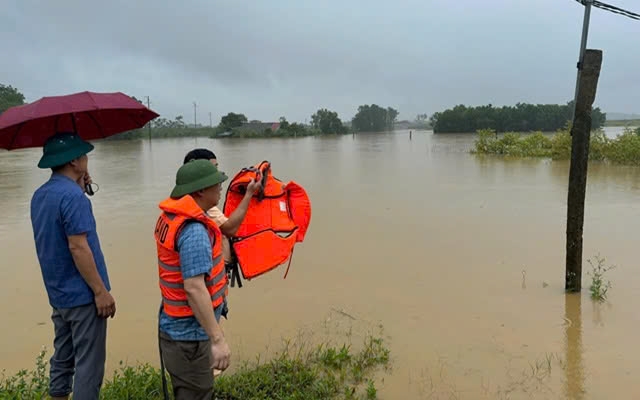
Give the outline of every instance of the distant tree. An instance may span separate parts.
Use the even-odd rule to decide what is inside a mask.
[[[173,120],[169,120],[165,118],[160,117],[155,119],[151,121],[152,127],[157,128],[185,128],[186,124],[184,123],[183,116],[179,115]]]
[[[278,136],[307,136],[309,133],[308,129],[302,124],[295,122],[290,122],[283,116],[279,118],[279,127],[274,133],[269,127],[265,131],[266,135],[272,134]]]
[[[342,134],[346,133],[347,129],[339,118],[336,112],[325,109],[319,109],[316,113],[311,116],[311,125],[316,129],[320,130],[324,134]]]
[[[279,118],[280,128],[280,129],[285,130],[285,131],[289,129],[290,124],[289,123],[284,116],[283,116]]]
[[[387,128],[391,129],[397,120],[397,116],[400,115],[398,111],[388,106],[387,111]]]
[[[571,117],[573,106],[573,100],[564,105],[550,104],[535,104],[518,103],[514,106],[494,107],[490,104],[476,107],[468,107],[464,105],[457,105],[451,109],[435,113],[431,116],[430,121],[435,133],[457,133],[474,132],[484,129],[492,129],[499,132],[555,131],[564,127]],[[606,115],[597,107],[592,110],[592,129],[598,129],[605,125]]]
[[[416,117],[415,121],[418,122],[426,122],[428,119],[428,117],[426,113],[422,113],[424,114],[418,114]]]
[[[1,113],[12,107],[25,104],[25,99],[24,95],[15,88],[9,85],[0,84],[0,113]]]
[[[356,131],[365,132],[378,132],[392,129],[396,121],[398,115],[398,111],[390,107],[385,109],[375,104],[370,105],[360,105],[357,112],[352,121],[352,126]]]
[[[242,124],[248,122],[247,117],[243,114],[238,114],[231,112],[221,118],[220,125],[227,129],[231,129],[233,128],[242,126]]]

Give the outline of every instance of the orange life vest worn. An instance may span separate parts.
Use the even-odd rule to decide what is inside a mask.
[[[211,298],[212,307],[214,308],[221,304],[228,293],[227,279],[222,252],[222,234],[218,227],[197,204],[191,196],[187,195],[177,200],[169,198],[161,202],[159,206],[162,211],[157,221],[154,234],[157,246],[158,260],[159,284],[162,296],[164,310],[167,315],[174,317],[186,317],[195,315],[188,303],[180,266],[180,258],[176,246],[176,241],[181,230],[188,221],[199,221],[205,225],[214,244],[212,248],[213,266],[206,279],[205,283]]]
[[[292,181],[285,184],[273,176],[270,163],[265,160],[255,166],[243,169],[230,181],[222,213],[228,216],[235,210],[245,195],[247,185],[256,177],[258,172],[262,172],[262,189],[253,195],[246,215],[235,236],[230,239],[232,251],[245,279],[251,279],[273,269],[291,259],[295,243],[303,241],[311,219],[311,203],[304,188]]]

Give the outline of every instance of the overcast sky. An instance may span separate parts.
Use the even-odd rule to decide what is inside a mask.
[[[107,1],[55,0],[1,0],[0,23],[3,53],[0,65],[0,82],[18,87],[31,102],[42,96],[84,91],[120,91],[139,98],[151,96],[151,108],[170,119],[183,114],[187,122],[193,122],[193,101],[197,102],[198,122],[208,123],[210,111],[215,125],[227,111],[244,112],[250,119],[275,120],[281,116],[302,122],[321,106],[337,111],[342,119],[351,119],[359,105],[374,103],[399,109],[401,119],[413,119],[418,112],[430,114],[458,104],[564,103],[573,98],[583,12],[583,7],[574,0],[326,0],[318,1],[296,0],[111,0]],[[595,8],[592,13],[588,47],[605,51],[596,104],[608,112],[640,112],[640,22]],[[609,3],[640,13],[638,0],[605,0]]]

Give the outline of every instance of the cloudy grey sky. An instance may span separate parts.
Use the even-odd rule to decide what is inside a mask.
[[[398,108],[401,118],[412,119],[418,113],[432,113],[459,104],[565,103],[573,97],[583,9],[575,0],[328,0],[317,1],[299,0],[128,0],[93,1],[69,0],[1,0],[0,32],[4,49],[0,69],[0,82],[18,87],[31,101],[43,96],[82,91],[121,91],[139,98],[150,95],[153,109],[169,119],[182,114],[189,123],[193,121],[193,101],[198,102],[198,120],[208,123],[208,113],[212,112],[214,124],[229,111],[245,113],[250,119],[274,120],[283,115],[290,120],[305,121],[319,107],[334,109],[344,119],[350,119],[360,104],[371,103]],[[593,9],[588,47],[605,51],[596,105],[610,112],[640,112],[640,22],[597,9]],[[605,0],[609,3],[640,13],[638,0]]]

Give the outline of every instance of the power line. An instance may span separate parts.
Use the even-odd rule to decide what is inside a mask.
[[[622,15],[635,20],[640,20],[640,14],[635,13],[618,7],[601,2],[597,0],[593,2],[593,6],[617,14]]]
[[[596,0],[576,0],[576,2],[586,6],[588,2],[595,7],[620,15],[636,20],[640,20],[640,14],[627,10]]]

